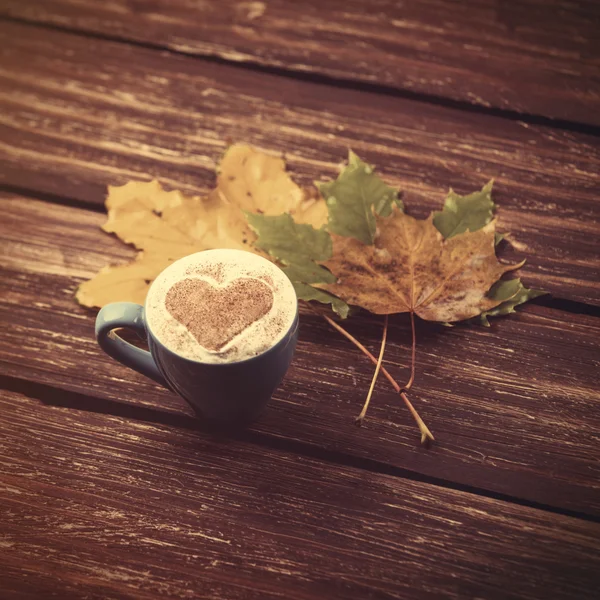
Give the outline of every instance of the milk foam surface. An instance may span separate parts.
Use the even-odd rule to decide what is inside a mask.
[[[192,360],[208,363],[229,363],[247,359],[260,354],[276,344],[287,332],[293,323],[297,309],[297,298],[291,282],[281,270],[269,261],[252,253],[238,250],[217,249],[200,252],[178,260],[161,273],[151,286],[146,301],[146,321],[150,330],[159,341],[173,352]],[[255,311],[247,317],[255,320],[221,347],[214,349],[218,344],[214,343],[210,348],[202,345],[192,333],[193,327],[201,327],[207,315],[212,327],[222,327],[226,330],[234,322],[239,322],[239,314],[235,314],[236,306],[227,301],[219,302],[214,299],[230,299],[245,286],[256,293],[259,288],[262,293],[272,290],[272,300],[264,304],[265,309]],[[247,310],[251,301],[247,298],[238,304],[239,310]],[[190,298],[194,289],[207,290],[209,285],[208,294],[199,293]],[[173,299],[180,300],[177,310],[173,310]],[[203,298],[210,300],[210,306],[203,303]],[[263,297],[256,300],[264,303]],[[189,324],[188,328],[180,320]]]

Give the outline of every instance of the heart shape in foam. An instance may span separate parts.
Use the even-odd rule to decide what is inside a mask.
[[[169,313],[191,333],[201,346],[210,351],[219,351],[237,336],[270,311],[274,301],[272,289],[265,283],[257,279],[249,278],[238,278],[222,286],[216,286],[205,280],[189,278],[176,282],[169,290],[166,296],[165,305]]]

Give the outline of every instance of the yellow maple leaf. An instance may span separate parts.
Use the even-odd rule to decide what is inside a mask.
[[[414,313],[426,321],[453,322],[471,318],[495,307],[502,302],[486,296],[490,288],[504,273],[521,267],[523,263],[512,265],[503,265],[496,259],[494,242],[495,220],[476,232],[468,231],[445,240],[433,223],[432,216],[425,220],[418,220],[395,209],[390,217],[377,217],[377,231],[373,245],[367,245],[355,238],[333,235],[333,256],[323,263],[337,279],[336,283],[318,285],[350,304],[359,306],[375,314]]]
[[[224,203],[235,206],[245,211],[272,216],[290,213],[296,223],[309,224],[318,229],[328,222],[328,207],[315,187],[302,188],[293,182],[286,170],[285,161],[281,158],[257,151],[250,146],[243,144],[237,144],[230,147],[223,157],[218,168],[217,186],[213,193]]]
[[[77,292],[76,298],[82,305],[91,307],[95,306],[100,307],[111,302],[120,301],[128,301],[143,304],[145,300],[150,284],[156,276],[174,260],[140,252],[132,262],[121,266],[105,266],[92,280],[82,283]]]
[[[218,169],[217,185],[206,197],[188,196],[178,191],[165,191],[157,181],[145,182],[130,182],[122,186],[110,186],[106,204],[108,218],[102,230],[116,235],[123,241],[141,251],[133,262],[125,265],[104,267],[96,276],[79,287],[75,298],[84,306],[99,307],[114,301],[128,301],[143,303],[150,284],[158,274],[173,261],[196,252],[213,248],[236,248],[258,252],[253,246],[257,236],[248,226],[244,212],[273,215],[289,212],[297,221],[319,227],[327,222],[327,209],[324,201],[312,187],[304,189],[295,184],[285,170],[285,162],[281,159],[256,150],[248,145],[238,144],[230,147],[224,155]]]

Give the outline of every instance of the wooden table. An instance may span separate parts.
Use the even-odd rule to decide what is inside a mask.
[[[599,220],[600,118],[599,5],[591,0],[456,1],[320,0],[247,2],[166,0],[1,0],[0,5],[0,167],[2,187],[2,385],[0,432],[0,598],[327,598],[528,598],[592,598],[600,580]],[[373,371],[369,362],[316,316],[303,313],[297,357],[265,416],[246,431],[224,436],[201,428],[182,400],[104,357],[93,340],[94,314],[73,302],[75,287],[106,264],[128,261],[133,252],[100,230],[106,185],[157,178],[167,187],[203,194],[214,184],[214,163],[231,139],[286,154],[290,168],[302,182],[334,173],[349,147],[379,168],[387,182],[401,188],[412,215],[423,216],[439,205],[449,185],[465,194],[495,177],[501,229],[511,232],[514,244],[503,256],[527,256],[522,280],[552,293],[488,328],[419,326],[418,378],[413,400],[437,438],[429,450],[420,446],[415,426],[394,391],[382,379],[364,428],[353,426]],[[410,326],[406,318],[391,319],[386,365],[402,381],[409,365]],[[376,352],[381,320],[360,315],[348,328]]]

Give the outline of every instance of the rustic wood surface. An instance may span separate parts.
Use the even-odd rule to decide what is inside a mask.
[[[483,0],[464,2],[449,0],[423,0],[399,3],[392,0],[306,0],[291,2],[284,0],[191,2],[184,0],[121,0],[99,3],[93,0],[27,0],[2,0],[0,14],[111,37],[129,39],[186,53],[294,71],[302,74],[352,82],[366,82],[432,98],[449,99],[470,104],[596,125],[600,125],[598,102],[600,91],[600,46],[597,41],[600,6],[595,0],[566,1],[562,0]]]
[[[558,311],[530,305],[509,319],[497,319],[492,329],[477,327],[445,328],[423,324],[419,327],[418,374],[413,400],[436,435],[437,443],[426,453],[418,446],[418,432],[405,407],[385,380],[380,381],[367,424],[360,430],[353,425],[372,374],[369,364],[356,349],[313,314],[303,314],[298,354],[283,386],[276,393],[273,406],[250,431],[305,444],[306,453],[316,449],[377,461],[381,468],[392,467],[410,472],[410,476],[428,476],[563,509],[600,516],[600,416],[596,408],[600,399],[600,323],[597,318],[580,315],[565,316]],[[85,395],[189,414],[180,399],[98,353],[92,334],[94,312],[72,305],[75,286],[105,265],[132,256],[132,252],[113,237],[99,231],[104,215],[15,196],[4,196],[4,221],[0,234],[9,274],[2,310],[9,325],[0,348],[4,374],[19,378],[27,367],[27,379]],[[400,381],[408,377],[410,331],[407,318],[393,318],[386,363]],[[376,352],[382,320],[361,315],[347,327]]]
[[[367,2],[192,2],[156,0],[18,2],[0,1],[0,211],[0,597],[81,599],[230,598],[387,598],[584,599],[593,597],[600,569],[600,304],[598,238],[600,232],[599,51],[595,43],[598,8],[593,2],[508,2],[429,0],[417,3]],[[410,396],[437,438],[431,448],[420,447],[414,422],[385,380],[380,380],[365,427],[353,426],[371,377],[372,365],[319,317],[303,309],[298,355],[263,418],[244,431],[212,431],[197,420],[183,400],[102,355],[93,338],[94,313],[73,303],[75,287],[106,264],[128,261],[134,251],[99,230],[106,185],[157,177],[168,187],[203,194],[214,184],[214,163],[231,140],[247,141],[274,153],[284,152],[299,182],[334,176],[349,147],[379,168],[388,182],[401,188],[410,213],[420,216],[439,206],[449,185],[465,194],[495,177],[500,229],[511,232],[514,246],[501,249],[505,259],[527,256],[523,280],[553,293],[488,328],[418,325],[417,382]],[[392,318],[386,364],[401,383],[408,377],[410,331],[407,318]],[[359,314],[347,327],[375,353],[380,341],[382,319]]]
[[[528,258],[523,274],[526,283],[568,299],[600,304],[599,266],[597,240],[600,218],[600,144],[597,138],[447,109],[429,107],[417,102],[357,91],[335,95],[329,87],[207,63],[193,58],[161,55],[152,50],[16,25],[0,25],[0,122],[3,128],[0,153],[4,183],[100,204],[107,185],[156,176],[166,185],[197,193],[205,192],[214,183],[214,165],[229,140],[243,140],[277,152],[285,152],[292,170],[304,181],[334,176],[349,147],[379,167],[388,182],[403,189],[408,210],[419,217],[440,206],[449,185],[463,194],[479,188],[491,178],[495,178],[500,230],[510,231],[516,247],[503,249],[505,259]]]
[[[24,394],[7,393],[0,401],[0,436],[3,514],[0,542],[3,551],[0,592],[5,599],[16,590],[45,596],[101,598],[125,597],[256,598],[460,598],[471,597],[531,599],[584,597],[593,586],[600,559],[595,551],[600,525],[492,499],[343,466],[331,466],[287,452],[274,453],[259,446],[199,434],[194,431],[83,411],[46,406]]]

